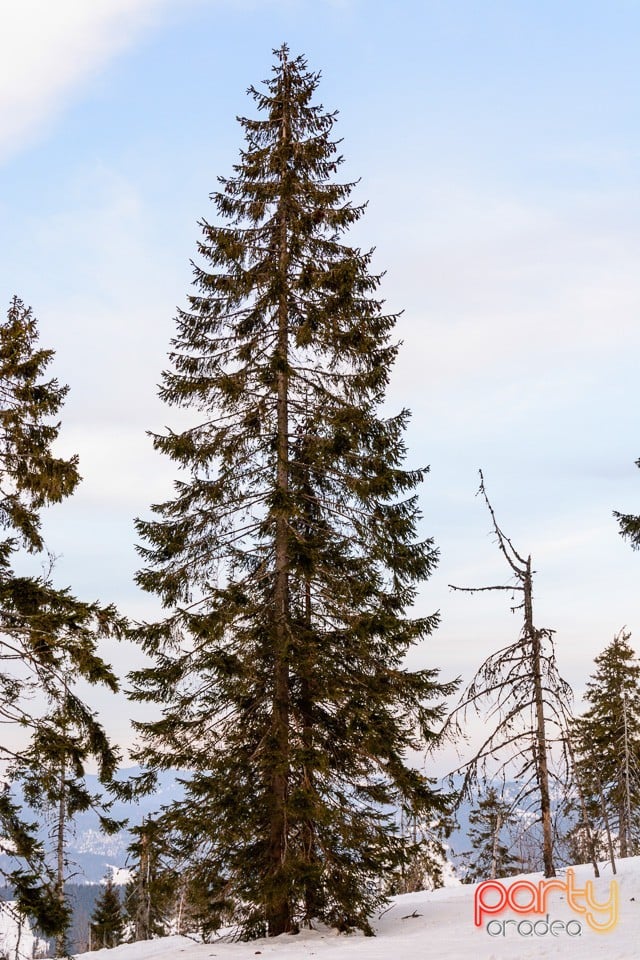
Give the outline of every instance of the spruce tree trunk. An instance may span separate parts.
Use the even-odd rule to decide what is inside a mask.
[[[284,874],[287,846],[287,831],[286,812],[289,770],[289,619],[288,523],[287,510],[289,481],[288,340],[288,253],[286,195],[280,198],[279,274],[280,282],[278,313],[277,382],[277,464],[276,483],[278,506],[275,535],[275,579],[274,602],[275,611],[274,682],[272,714],[273,751],[271,759],[270,887],[266,911],[269,936],[276,936],[291,929],[291,911]],[[286,182],[286,148],[290,139],[287,87],[288,76],[285,70],[281,140],[284,162],[279,175]]]
[[[545,877],[552,877],[556,875],[553,859],[553,840],[546,737],[542,675],[540,634],[533,625],[531,560],[530,555],[527,560],[524,581],[524,606],[525,632],[532,645],[533,684],[536,721],[535,739],[536,747],[536,773],[540,795],[540,805],[543,835],[543,860]]]
[[[611,831],[609,818],[603,789],[599,777],[597,779],[597,785],[600,802],[601,811],[607,840],[607,846],[610,862],[612,866],[612,872],[615,876],[616,871],[615,856]]]
[[[498,812],[496,816],[496,819],[493,836],[491,864],[490,879],[496,879],[497,875],[498,861],[498,852],[500,832],[502,825],[502,818],[500,813]]]
[[[623,818],[620,823],[620,857],[632,856],[631,827],[631,799],[630,768],[631,764],[628,729],[628,706],[626,693],[623,689],[622,699],[624,734],[624,803],[621,807],[624,811]]]
[[[64,861],[65,847],[65,836],[67,815],[66,794],[66,755],[63,751],[61,759],[59,775],[59,790],[57,820],[55,833],[56,845],[56,893],[61,906],[64,906],[65,896],[64,888],[65,878],[65,865]],[[59,958],[67,955],[67,930],[65,929],[56,938],[56,953]],[[63,735],[67,735],[66,723],[68,698],[67,681],[65,677],[64,686],[63,713]]]
[[[619,845],[619,858],[625,858],[628,856],[626,818],[626,808],[624,799],[621,799],[618,805]]]
[[[60,794],[58,804],[58,812],[56,828],[56,854],[57,858],[56,873],[56,892],[60,903],[64,906],[64,859],[66,816],[65,779],[66,775],[66,762],[63,754],[60,772]],[[66,953],[66,930],[56,937],[56,956],[63,957]]]
[[[308,756],[313,747],[313,732],[312,657],[306,656],[304,663],[301,685],[301,710],[303,727],[302,734],[303,748]],[[306,863],[310,866],[316,861],[316,848],[315,825],[312,817],[307,817],[303,825],[303,833],[304,855]],[[309,924],[317,914],[317,900],[315,894],[315,882],[312,878],[305,883],[305,919]],[[304,619],[307,638],[311,633],[311,585],[308,577],[305,583],[304,612]],[[305,762],[303,772],[305,789],[310,798],[314,792],[314,787],[312,766],[308,759]]]
[[[151,935],[150,906],[150,894],[149,889],[150,873],[149,838],[147,832],[142,832],[140,840],[140,853],[136,884],[135,932],[134,937],[135,941],[150,939]]]

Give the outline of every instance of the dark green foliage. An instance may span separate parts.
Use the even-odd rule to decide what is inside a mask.
[[[602,804],[612,830],[618,837],[617,851],[620,857],[636,855],[640,849],[640,664],[629,642],[630,634],[622,629],[600,656],[595,658],[596,670],[587,686],[585,699],[588,706],[583,715],[575,720],[572,733],[578,775],[592,820],[601,838],[604,828]]]
[[[39,348],[36,322],[31,310],[15,296],[9,308],[6,322],[0,325],[0,462],[4,481],[0,497],[0,527],[14,533],[2,544],[2,560],[6,566],[11,551],[19,541],[32,552],[43,549],[38,510],[47,505],[57,502],[72,493],[79,480],[76,456],[67,460],[55,457],[50,448],[58,435],[60,424],[51,422],[50,418],[55,417],[68,390],[54,379],[44,381],[43,375],[53,356],[53,351]]]
[[[91,920],[91,946],[93,950],[118,946],[122,941],[124,926],[124,918],[118,890],[114,884],[111,876],[108,876],[103,892],[96,901]]]
[[[260,118],[241,120],[247,142],[234,173],[213,196],[219,223],[204,223],[189,310],[180,311],[169,371],[163,374],[162,398],[194,412],[191,428],[154,437],[155,447],[185,469],[173,499],[154,507],[155,519],[138,522],[144,565],[137,582],[163,599],[167,618],[139,629],[138,639],[156,664],[135,674],[136,698],[162,704],[162,720],[141,726],[145,745],[138,757],[151,766],[193,769],[184,800],[165,814],[167,828],[189,862],[193,883],[208,902],[206,924],[210,929],[231,915],[246,936],[281,933],[318,918],[342,930],[358,927],[370,933],[369,916],[382,899],[375,881],[400,863],[404,850],[389,810],[402,807],[408,817],[436,811],[443,806],[430,781],[408,764],[409,752],[434,741],[441,714],[438,702],[454,685],[438,684],[436,670],[409,671],[403,664],[408,649],[431,634],[437,617],[407,617],[419,583],[429,576],[437,557],[431,540],[417,540],[419,513],[415,491],[426,471],[403,469],[406,410],[386,418],[379,413],[397,347],[390,339],[395,320],[375,297],[380,278],[370,272],[371,254],[341,243],[341,235],[364,211],[349,201],[352,185],[332,181],[341,159],[330,136],[336,116],[311,103],[319,78],[282,46],[265,90],[250,89]]]
[[[180,898],[187,878],[180,876],[171,859],[171,845],[168,838],[163,835],[161,826],[155,820],[147,819],[140,826],[130,829],[134,839],[129,848],[132,877],[126,888],[124,905],[127,919],[128,940],[134,942],[168,934],[172,922],[180,911]]]
[[[90,760],[97,760],[100,780],[108,790],[120,756],[111,745],[103,729],[87,706],[68,689],[59,702],[53,701],[49,713],[38,721],[28,747],[13,765],[12,771],[14,779],[20,782],[25,801],[48,828],[49,845],[46,854],[47,869],[55,876],[55,887],[60,903],[66,903],[66,881],[74,872],[67,858],[67,843],[75,815],[91,808],[99,815],[101,830],[111,834],[122,828],[123,823],[109,817],[110,802],[101,794],[94,794],[88,789],[85,779],[85,765]],[[56,954],[62,955],[67,953],[66,932],[60,931]]]
[[[512,804],[501,797],[493,786],[489,786],[470,813],[468,837],[473,849],[462,854],[465,866],[464,883],[470,883],[504,877],[517,872],[519,864],[517,858],[513,853],[511,843],[505,836],[505,831],[517,823]]]
[[[89,793],[84,781],[86,763],[90,758],[98,761],[100,781],[109,786],[120,756],[110,743],[101,725],[97,723],[90,709],[74,694],[67,690],[60,703],[54,705],[50,713],[41,719],[34,733],[29,747],[20,757],[19,776],[22,782],[24,798],[31,807],[38,810],[57,804],[63,797],[68,818],[94,807],[103,807],[102,797]],[[121,829],[121,823],[102,816],[101,827],[109,834]]]
[[[630,542],[633,549],[640,549],[640,515],[626,514],[614,511],[614,517],[618,520],[621,535]],[[640,460],[637,460],[635,465],[640,467]]]
[[[65,903],[71,913],[71,918],[65,935],[68,942],[68,950],[72,954],[89,952],[90,946],[90,918],[95,906],[96,901],[103,891],[103,885],[95,883],[73,883],[65,885]],[[32,931],[37,938],[49,941],[48,955],[57,957],[55,944],[57,937],[47,937],[43,930],[32,924]],[[0,900],[11,901],[15,899],[13,888],[0,886]]]
[[[25,798],[35,813],[56,804],[59,810],[64,794],[64,815],[60,820],[63,838],[67,818],[89,801],[82,784],[83,764],[90,757],[98,757],[105,779],[109,779],[117,761],[102,728],[74,690],[78,680],[103,684],[116,691],[118,682],[109,666],[97,654],[98,639],[120,634],[124,627],[114,608],[77,600],[69,590],[53,586],[50,563],[40,576],[22,576],[16,569],[22,550],[47,556],[41,532],[40,510],[70,495],[79,481],[76,457],[58,459],[51,450],[60,426],[55,420],[67,390],[45,374],[53,353],[39,348],[36,323],[31,310],[15,297],[0,328],[0,523],[4,535],[0,543],[0,720],[30,736],[27,747],[10,746],[19,742],[15,736],[4,739],[0,752],[11,779],[21,781]],[[44,849],[35,839],[34,826],[24,823],[7,794],[0,808],[0,830],[12,840],[16,866],[5,877],[14,886],[21,907],[35,916],[39,926],[45,933],[60,931],[68,914],[63,901],[61,872],[48,860]]]
[[[13,869],[2,872],[11,885],[11,898],[16,900],[22,913],[30,916],[45,935],[54,935],[66,928],[70,919],[70,909],[58,896],[53,875],[46,868],[44,847],[36,838],[37,825],[26,821],[22,818],[20,809],[13,801],[6,786],[0,795],[0,819],[5,851],[10,852],[15,862]]]

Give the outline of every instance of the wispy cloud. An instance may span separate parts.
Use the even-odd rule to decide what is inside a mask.
[[[42,134],[87,80],[96,75],[114,57],[130,47],[163,11],[176,6],[175,0],[55,0],[14,0],[3,5],[0,38],[0,161],[4,161],[22,147]]]

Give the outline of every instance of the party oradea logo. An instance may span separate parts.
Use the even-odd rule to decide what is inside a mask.
[[[609,895],[607,900],[598,899],[594,882],[588,879],[582,888],[577,886],[573,869],[566,870],[566,879],[555,878],[543,879],[536,883],[523,879],[507,884],[497,880],[485,880],[476,887],[474,898],[474,924],[478,927],[486,926],[486,933],[493,937],[504,937],[515,934],[526,937],[570,936],[577,937],[582,935],[585,923],[589,929],[599,933],[609,933],[616,927],[619,917],[619,895],[617,881],[609,881]],[[552,919],[549,910],[550,894],[563,895],[567,905],[577,916],[568,920]],[[512,913],[523,919],[505,918],[499,915]]]

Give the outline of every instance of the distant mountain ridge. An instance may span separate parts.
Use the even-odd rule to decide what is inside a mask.
[[[119,883],[125,882],[125,869],[128,865],[128,847],[131,839],[129,829],[174,801],[182,798],[184,791],[179,779],[189,777],[188,771],[160,771],[158,775],[158,787],[154,793],[140,798],[133,804],[115,800],[110,814],[115,820],[127,820],[127,826],[113,836],[107,836],[101,831],[98,816],[91,810],[81,813],[75,817],[68,841],[68,857],[70,868],[69,882],[75,884],[99,883],[109,873],[114,873],[114,882]],[[447,842],[448,856],[454,867],[461,866],[461,855],[469,849],[469,815],[477,800],[467,800],[462,803],[456,815],[456,825]],[[141,768],[134,766],[120,770],[118,780],[125,781],[135,777],[142,772]],[[516,783],[495,783],[506,796],[513,796],[519,787]],[[102,789],[96,775],[87,775],[87,784],[90,790],[98,795]],[[9,858],[0,853],[0,866],[9,865]],[[41,830],[43,840],[46,835],[47,827],[44,823]],[[525,812],[521,811],[521,820],[526,818]],[[17,795],[18,803],[22,799]]]
[[[92,809],[76,815],[69,831],[67,854],[70,870],[69,882],[75,884],[98,883],[110,872],[126,867],[130,840],[129,828],[138,825],[146,818],[159,811],[162,807],[181,797],[183,792],[179,779],[180,771],[163,771],[158,774],[158,788],[154,793],[141,798],[134,803],[125,803],[116,799],[109,813],[115,820],[127,820],[127,826],[114,835],[108,836],[101,831],[97,814]],[[103,789],[96,775],[87,775],[87,786],[92,793],[101,794]],[[120,770],[118,780],[125,781],[143,772],[137,766]],[[0,854],[0,866],[9,868],[11,861],[6,855]],[[41,838],[45,840],[47,836],[47,822],[42,821],[40,831]],[[26,819],[39,819],[33,811],[27,810]],[[20,805],[22,801],[19,791],[15,791],[16,800]],[[114,879],[120,882],[117,874]]]

